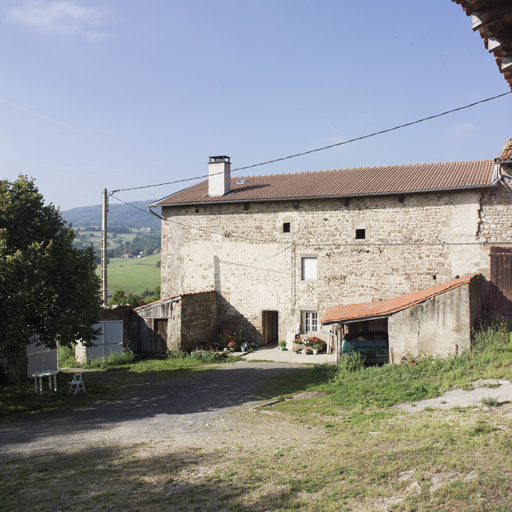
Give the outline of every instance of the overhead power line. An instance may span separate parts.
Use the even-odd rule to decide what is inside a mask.
[[[512,93],[512,90],[504,93],[449,110],[413,121],[375,132],[318,148],[274,159],[250,165],[232,169],[232,172],[253,168],[294,158],[344,145],[369,138],[437,118],[459,111],[473,107],[483,103],[497,99]],[[208,174],[156,184],[119,189],[112,191],[112,193],[151,188],[208,178]],[[223,174],[221,172],[214,174]]]

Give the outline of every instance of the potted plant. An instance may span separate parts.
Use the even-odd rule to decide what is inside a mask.
[[[325,346],[325,343],[321,340],[317,338],[311,345],[312,350],[314,355],[317,355],[319,351],[323,350]]]
[[[315,336],[306,336],[302,341],[306,348],[306,353],[311,353],[311,352],[315,355],[321,350],[324,348],[325,342],[317,337]]]
[[[279,349],[282,351],[286,350],[286,348],[287,342],[284,340],[280,340],[278,343]]]

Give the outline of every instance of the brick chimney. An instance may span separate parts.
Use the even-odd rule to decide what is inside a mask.
[[[226,156],[209,156],[208,173],[208,193],[210,197],[224,196],[230,192],[230,168],[231,166],[230,157]]]

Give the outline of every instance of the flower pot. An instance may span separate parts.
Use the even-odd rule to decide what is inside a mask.
[[[313,349],[313,355],[317,355],[318,354],[318,350],[317,349]]]

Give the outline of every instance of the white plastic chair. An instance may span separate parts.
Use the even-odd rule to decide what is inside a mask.
[[[82,377],[82,372],[75,372],[72,381],[69,382],[70,386],[70,388],[68,392],[68,394],[72,392],[73,390],[75,395],[80,391],[83,390],[84,394],[86,391]]]

